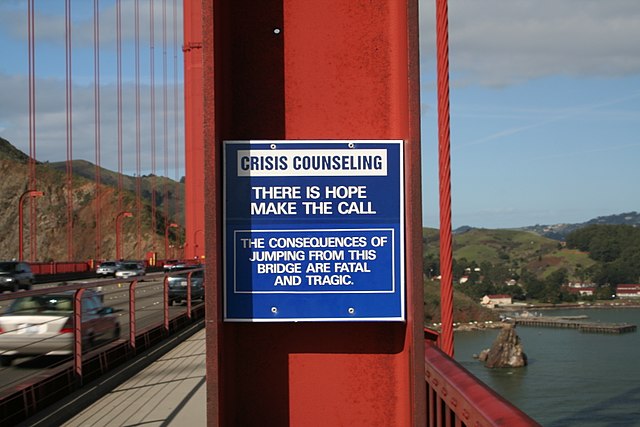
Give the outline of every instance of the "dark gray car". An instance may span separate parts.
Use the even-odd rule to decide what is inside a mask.
[[[0,292],[9,291],[17,291],[21,289],[30,290],[34,282],[34,276],[28,263],[16,261],[0,261]]]
[[[168,277],[168,291],[169,305],[173,305],[175,301],[176,304],[187,300],[187,290],[188,274],[190,274],[186,272],[174,275]],[[204,270],[198,270],[191,273],[191,296],[192,300],[199,299],[204,300]]]

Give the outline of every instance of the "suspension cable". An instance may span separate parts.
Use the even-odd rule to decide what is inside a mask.
[[[73,129],[72,125],[73,121],[72,86],[72,39],[71,32],[72,28],[71,15],[71,0],[66,0],[65,5],[65,46],[66,68],[66,178],[67,200],[67,259],[70,261],[74,260],[73,239]]]
[[[95,259],[101,259],[101,207],[102,203],[101,196],[101,172],[100,168],[101,162],[101,145],[100,122],[101,118],[100,103],[100,55],[99,51],[100,47],[99,34],[99,0],[94,0],[94,81],[94,121],[95,126],[94,130],[95,150],[95,217],[96,221],[95,238]]]
[[[163,142],[163,173],[164,177],[163,184],[163,208],[164,226],[168,225],[169,211],[169,193],[167,181],[169,176],[168,165],[168,102],[167,83],[168,79],[167,60],[167,5],[166,0],[163,0],[162,9],[162,14],[163,22],[162,26],[163,58]]]
[[[173,0],[173,89],[174,139],[174,178],[177,183],[180,179],[179,172],[179,161],[180,157],[179,144],[180,135],[179,128],[179,93],[177,80],[178,70],[178,39],[177,4],[177,0]],[[172,208],[170,211],[175,216],[177,212],[176,203],[173,199]]]
[[[141,167],[140,163],[141,159],[141,122],[140,117],[141,113],[140,96],[140,25],[139,0],[135,0],[135,78],[136,130],[136,205],[137,253],[137,258],[141,259],[142,249],[141,219],[142,215],[141,190]]]
[[[116,0],[116,31],[117,45],[116,49],[117,73],[117,145],[118,167],[118,213],[123,211],[123,125],[123,102],[122,79],[122,19],[121,0]]]
[[[440,206],[440,257],[441,279],[441,314],[442,330],[440,347],[448,356],[453,357],[453,288],[452,263],[451,195],[450,168],[450,119],[449,86],[448,35],[448,11],[447,0],[436,0],[437,63],[438,97],[439,160]]]
[[[156,189],[156,113],[155,90],[155,24],[154,1],[149,1],[149,12],[150,16],[149,21],[150,30],[149,41],[150,53],[149,57],[150,61],[150,98],[151,116],[150,120],[151,128],[150,136],[151,142],[151,205],[151,227],[153,239],[152,240],[152,249],[155,250],[156,242]]]
[[[35,68],[35,23],[34,0],[29,0],[28,5],[28,36],[29,90],[29,159],[28,163],[29,175],[29,190],[35,190],[37,185],[36,172],[36,91]],[[33,263],[37,258],[37,228],[36,215],[37,203],[35,198],[30,197],[30,259]]]

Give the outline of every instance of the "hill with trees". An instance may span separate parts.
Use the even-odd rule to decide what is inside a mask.
[[[509,294],[516,300],[556,303],[576,301],[580,299],[610,299],[619,283],[640,283],[640,228],[631,225],[593,224],[578,228],[567,235],[565,243],[528,231],[500,229],[481,229],[466,227],[453,235],[453,272],[455,292],[465,294],[476,302],[487,294]],[[426,282],[440,283],[436,280],[440,274],[439,259],[439,230],[426,228],[423,231],[423,246],[424,274]],[[595,296],[581,297],[570,289],[569,284],[595,287]],[[430,309],[437,305],[433,300],[424,306]],[[434,314],[428,312],[427,319]]]

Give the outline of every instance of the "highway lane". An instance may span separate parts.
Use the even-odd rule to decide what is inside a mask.
[[[143,277],[137,284],[135,293],[136,303],[136,329],[140,330],[150,326],[162,323],[163,319],[163,296],[162,289],[164,274],[152,274]],[[71,359],[71,356],[16,357],[10,367],[0,367],[0,392],[9,388],[14,387],[50,370]],[[123,282],[118,284],[111,284],[98,288],[104,295],[104,305],[115,308],[114,316],[118,317],[121,328],[121,339],[127,339],[129,332],[129,282]],[[186,312],[186,304],[169,307],[170,318]],[[34,285],[34,289],[53,288],[59,285],[55,283]],[[2,301],[0,305],[0,314],[4,311],[11,301]],[[81,281],[85,283],[96,283],[110,281],[103,279]],[[195,305],[202,301],[194,301]]]

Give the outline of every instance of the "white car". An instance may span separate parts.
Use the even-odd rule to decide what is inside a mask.
[[[115,273],[121,268],[121,263],[116,261],[105,261],[100,264],[96,270],[96,274],[99,276],[111,276],[115,277]]]
[[[10,366],[15,357],[43,355],[70,355],[74,352],[73,303],[74,291],[16,298],[0,318],[0,366]],[[89,348],[109,340],[116,339],[120,336],[120,325],[112,307],[103,306],[101,294],[89,289],[84,292],[82,300],[82,336],[84,348]]]
[[[140,263],[130,262],[126,262],[121,265],[119,270],[115,273],[115,277],[118,278],[128,279],[132,277],[139,276],[144,276],[146,273],[144,266]]]

